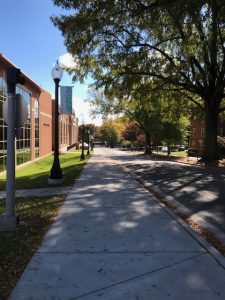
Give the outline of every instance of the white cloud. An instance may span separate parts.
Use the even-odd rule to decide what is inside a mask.
[[[79,120],[79,124],[80,124],[84,121],[87,124],[91,123],[97,125],[95,126],[100,126],[102,123],[102,118],[100,117],[94,118],[94,120],[90,113],[91,109],[91,105],[89,102],[85,102],[79,97],[75,97],[77,96],[73,97],[73,107],[75,108],[76,118],[77,116]]]
[[[77,64],[77,62],[70,53],[66,53],[62,55],[59,58],[59,62],[62,67],[71,68],[76,68]]]

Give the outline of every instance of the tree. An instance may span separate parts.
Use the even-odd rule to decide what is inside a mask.
[[[93,124],[85,124],[84,127],[84,139],[86,143],[88,140],[88,132],[89,130],[89,134],[94,135],[95,135],[96,130],[96,126]],[[83,129],[83,125],[79,125],[78,136],[78,140],[80,141],[82,140],[83,132],[82,134]]]
[[[142,130],[145,135],[145,152],[146,154],[150,154],[152,152],[151,149],[152,144],[161,129],[161,122],[162,116],[159,111],[157,106],[157,110],[152,108],[149,104],[148,102],[144,103],[144,104],[139,101],[138,103],[137,101],[133,111],[131,109],[127,110],[127,114],[131,116],[129,117],[136,121],[137,126]]]
[[[118,133],[115,124],[110,120],[105,120],[102,125],[100,129],[101,137],[101,139],[105,141],[110,148],[114,148],[118,141]]]
[[[126,90],[122,83],[108,93],[108,97],[107,98],[102,89],[99,91],[92,88],[89,99],[93,108],[92,113],[95,115],[100,113],[104,115],[121,113],[126,115],[131,122],[135,122],[136,126],[145,134],[145,153],[147,154],[151,153],[151,148],[154,143],[156,145],[161,143],[165,136],[165,128],[164,123],[174,126],[182,125],[180,120],[184,118],[185,114],[189,113],[190,109],[186,100],[179,100],[180,96],[176,92],[164,91],[161,86],[159,86],[153,82],[146,81],[141,83],[130,80],[129,85]],[[184,131],[180,129],[177,129],[184,140]],[[185,109],[181,106],[184,102]]]
[[[148,77],[153,77],[160,81],[170,90],[177,90],[181,95],[185,95],[205,113],[205,147],[203,159],[208,160],[218,159],[217,146],[217,130],[219,113],[225,109],[224,102],[225,72],[225,16],[224,11],[225,5],[224,0],[172,0],[138,1],[132,0],[90,1],[54,0],[54,4],[73,10],[73,14],[52,18],[53,22],[62,32],[68,50],[78,61],[75,78],[83,79],[89,72],[96,79],[96,86],[106,85],[106,90],[124,79],[128,80],[131,75],[139,81]]]
[[[187,130],[188,122],[186,118],[182,117],[176,122],[170,122],[166,121],[162,123],[162,127],[161,136],[162,141],[167,145],[168,149],[169,150],[172,145],[177,144],[183,144],[186,142],[185,140],[187,136],[188,132]]]
[[[123,139],[124,139],[131,142],[135,142],[137,140],[137,136],[140,135],[140,130],[134,122],[130,122],[125,128],[122,133],[122,135]]]

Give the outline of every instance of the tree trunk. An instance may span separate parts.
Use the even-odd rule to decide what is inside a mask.
[[[151,154],[152,153],[151,146],[151,135],[149,133],[145,133],[146,140],[145,143],[145,154]]]
[[[218,124],[219,110],[215,105],[211,105],[210,101],[205,102],[205,135],[204,146],[204,150],[202,158],[202,161],[214,161],[219,159],[217,143],[217,136]]]
[[[170,145],[167,145],[167,156],[169,156],[171,154]]]

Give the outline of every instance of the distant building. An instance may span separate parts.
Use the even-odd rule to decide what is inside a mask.
[[[51,94],[38,85],[30,78],[22,72],[22,73],[25,78],[25,85],[16,85],[16,92],[22,94],[28,105],[28,119],[21,129],[20,135],[16,139],[15,143],[16,151],[16,165],[22,164],[30,160],[50,154],[53,147],[52,143],[53,131],[53,114]],[[0,53],[0,173],[6,169],[7,147],[7,126],[3,118],[3,104],[6,99],[7,94],[6,75],[7,68],[16,66]],[[72,144],[76,144],[78,141],[77,131],[78,133],[78,121],[74,115],[64,116],[59,116],[59,126],[60,148],[67,148]]]
[[[205,123],[204,118],[193,118],[190,126],[190,130],[189,147],[190,148],[201,151],[203,151],[204,147],[205,129]],[[220,136],[225,136],[225,121],[221,119],[219,119],[218,126],[218,130],[217,135]]]
[[[78,120],[75,115],[75,113],[73,110],[73,114],[59,114],[59,151],[62,152],[66,151],[66,150],[75,146],[77,146],[78,142]],[[52,146],[54,150],[54,131],[55,113],[54,115],[55,107],[55,102],[53,98],[52,103],[52,109],[53,113],[52,124]],[[59,110],[60,112],[60,107]]]

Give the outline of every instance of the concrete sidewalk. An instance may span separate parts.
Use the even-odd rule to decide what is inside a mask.
[[[108,148],[96,148],[95,154],[87,165],[71,190],[55,222],[47,233],[41,246],[33,257],[11,295],[10,300],[78,299],[143,300],[185,299],[200,300],[224,299],[225,291],[225,259],[215,250],[193,232],[172,213],[160,204],[117,165],[107,158]]]

